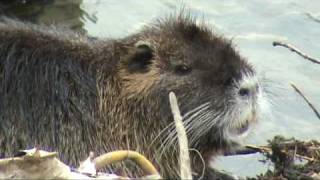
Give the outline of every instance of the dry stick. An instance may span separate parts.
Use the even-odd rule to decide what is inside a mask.
[[[272,149],[270,147],[266,146],[259,146],[251,145],[247,145],[239,149],[234,152],[230,152],[223,155],[226,156],[243,155],[258,153],[267,153],[271,154],[272,153]],[[295,157],[310,161],[314,161],[316,159],[305,156],[300,155],[296,153],[295,152]],[[282,152],[287,154],[287,152],[282,150]]]
[[[189,152],[188,145],[188,141],[185,130],[184,126],[183,126],[181,114],[179,109],[176,97],[174,93],[172,92],[170,92],[169,97],[170,105],[171,109],[174,119],[177,133],[180,151],[180,173],[181,179],[192,179],[191,169]]]
[[[225,151],[223,154],[223,156],[230,156],[241,155],[245,155],[259,153],[261,152],[255,149],[249,148],[245,146],[244,146],[240,148],[235,149],[237,150],[229,151]]]
[[[291,85],[298,94],[303,97],[303,98],[308,104],[314,112],[319,119],[320,119],[320,114],[316,109],[306,97],[305,95],[304,97],[304,95],[292,82]]]
[[[305,13],[309,18],[318,23],[320,23],[320,19],[316,18],[315,16],[310,13]]]
[[[314,63],[319,64],[320,64],[320,60],[314,59],[316,58],[311,57],[305,53],[300,51],[300,50],[292,45],[277,41],[274,41],[273,44],[273,46],[282,46],[289,49],[290,50],[296,53],[306,59]]]

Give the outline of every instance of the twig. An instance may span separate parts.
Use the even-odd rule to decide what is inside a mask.
[[[306,97],[305,95],[304,97],[304,95],[295,85],[291,83],[291,85],[298,94],[303,97],[303,98],[311,108],[319,119],[320,119],[320,114],[312,104]]]
[[[182,122],[182,118],[180,112],[175,94],[172,92],[170,92],[169,97],[171,110],[173,115],[177,132],[178,139],[179,143],[180,153],[180,173],[181,179],[192,179],[191,169],[189,151],[188,146],[188,142],[185,130]]]
[[[223,155],[226,156],[242,155],[245,155],[258,153],[261,152],[256,150],[256,149],[249,148],[244,146],[240,146],[242,147],[236,149],[236,150],[229,151],[225,151]]]
[[[310,13],[305,13],[307,16],[308,17],[314,21],[318,23],[320,23],[320,19],[316,18],[315,16]]]
[[[295,148],[293,157],[294,161],[296,159],[297,149],[297,145],[295,143]]]
[[[242,155],[252,154],[259,153],[267,153],[272,154],[272,149],[270,147],[266,146],[259,146],[251,145],[247,145],[235,151],[236,152],[224,154],[225,156]],[[305,156],[300,155],[295,152],[294,156],[298,158],[310,161],[314,161],[316,159]],[[287,154],[287,152],[283,150],[282,151],[282,152]]]
[[[314,59],[316,58],[311,57],[305,53],[301,51],[297,48],[292,45],[277,41],[274,41],[273,44],[273,46],[282,46],[289,49],[290,50],[296,53],[302,57],[314,63],[319,64],[320,64],[320,60]]]

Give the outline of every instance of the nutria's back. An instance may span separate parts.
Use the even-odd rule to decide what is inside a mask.
[[[12,20],[4,19],[0,25],[0,132],[1,156],[8,156],[17,150],[38,145],[44,148],[58,151],[65,161],[74,165],[85,158],[91,149],[98,154],[117,149],[128,149],[140,151],[155,163],[164,177],[175,177],[178,166],[176,143],[177,139],[169,106],[168,97],[169,92],[173,91],[177,94],[189,139],[190,147],[198,149],[207,162],[216,152],[227,148],[236,140],[247,133],[252,123],[256,121],[260,113],[261,90],[253,69],[233,48],[229,41],[216,35],[205,25],[199,25],[191,18],[184,15],[180,15],[160,20],[135,34],[119,40],[93,40],[86,36],[44,27],[23,24]],[[200,174],[202,166],[197,156],[192,156],[194,170]]]

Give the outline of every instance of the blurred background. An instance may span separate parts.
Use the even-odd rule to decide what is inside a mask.
[[[216,33],[232,38],[237,50],[255,66],[260,77],[263,81],[265,90],[268,98],[271,103],[256,129],[244,143],[251,144],[263,145],[275,135],[282,135],[303,140],[313,139],[320,140],[320,122],[306,103],[291,87],[289,83],[294,83],[310,100],[319,111],[320,109],[320,66],[304,59],[284,48],[271,46],[273,41],[280,41],[289,43],[294,45],[311,56],[320,58],[320,23],[309,16],[320,18],[320,0],[303,1],[297,0],[266,1],[252,0],[243,1],[227,0],[223,1],[217,0],[187,0],[183,1],[167,0],[128,0],[124,1],[112,0],[0,0],[0,14],[39,24],[44,24],[62,26],[77,31],[86,33],[92,36],[104,38],[120,38],[137,31],[144,25],[153,21],[158,17],[163,17],[178,11],[182,6],[190,10],[192,15],[204,20],[213,28]],[[213,167],[242,176],[252,176],[264,172],[273,166],[269,163],[258,162],[264,157],[257,154],[243,156],[219,157],[213,163]]]

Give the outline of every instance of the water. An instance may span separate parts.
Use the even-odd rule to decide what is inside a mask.
[[[233,39],[234,44],[243,56],[254,65],[262,78],[269,80],[266,89],[272,93],[272,104],[269,115],[264,117],[254,132],[246,143],[255,144],[265,144],[267,139],[280,134],[288,137],[293,136],[301,140],[316,139],[320,140],[320,121],[300,96],[290,86],[290,82],[297,85],[320,112],[320,65],[316,65],[281,47],[273,47],[272,42],[276,40],[291,43],[310,55],[320,59],[320,23],[309,18],[305,13],[310,13],[316,17],[320,18],[320,1],[316,0],[303,1],[295,0],[262,1],[256,0],[238,1],[224,0],[226,1],[212,0],[174,1],[164,0],[160,1],[140,0],[129,0],[125,1],[111,0],[71,0],[67,1],[57,0],[27,1],[23,4],[19,3],[11,3],[0,6],[6,12],[11,12],[20,18],[39,23],[49,23],[61,24],[73,29],[84,31],[93,36],[102,37],[123,37],[138,30],[145,24],[151,22],[157,17],[162,17],[176,11],[183,6],[190,9],[193,15],[206,20],[214,29],[218,33]],[[215,160],[214,167],[243,176],[251,176],[264,171],[272,166],[268,164],[264,165],[257,160],[264,158],[258,155],[234,157],[222,157]]]

